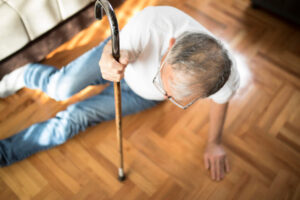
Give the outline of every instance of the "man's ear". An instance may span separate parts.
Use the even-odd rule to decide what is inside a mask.
[[[169,41],[169,45],[168,50],[170,50],[175,43],[176,39],[172,37]]]

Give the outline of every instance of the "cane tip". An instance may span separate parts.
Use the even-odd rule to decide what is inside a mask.
[[[121,176],[119,174],[118,179],[121,183],[122,182],[126,179],[126,176],[125,175]]]

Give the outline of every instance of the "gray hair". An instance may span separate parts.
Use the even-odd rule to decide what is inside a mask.
[[[174,96],[180,99],[191,95],[200,96],[203,98],[207,97],[216,92],[225,84],[229,77],[232,63],[228,56],[228,52],[218,40],[208,34],[196,32],[185,32],[177,38],[175,43],[170,52],[166,62],[172,65],[176,76],[174,81],[170,80],[170,85],[174,90],[175,95]]]

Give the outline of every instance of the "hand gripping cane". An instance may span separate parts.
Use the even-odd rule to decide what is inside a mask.
[[[95,15],[97,19],[101,20],[103,15],[103,10],[104,10],[107,16],[110,23],[110,25],[112,37],[111,36],[112,42],[112,54],[114,58],[115,58],[118,62],[120,57],[119,40],[119,34],[118,23],[113,9],[109,2],[106,0],[97,0],[95,3]],[[120,154],[120,165],[118,173],[118,177],[119,181],[123,181],[125,180],[125,176],[123,168],[123,156],[122,135],[122,126],[121,119],[122,115],[121,104],[121,97],[120,82],[114,82],[115,107],[116,131],[117,130],[118,149]]]

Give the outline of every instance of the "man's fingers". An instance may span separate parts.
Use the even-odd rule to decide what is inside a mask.
[[[117,82],[121,81],[121,80],[124,76],[124,74],[105,74],[107,75],[103,75],[103,78],[110,81]]]
[[[129,62],[129,61],[128,57],[120,57],[119,62],[124,65],[126,66]]]
[[[220,180],[220,158],[216,158],[216,180]]]
[[[229,158],[225,157],[225,167],[227,174],[230,170],[230,166],[229,165],[228,159]]]
[[[215,160],[214,159],[210,159],[210,161],[211,171],[210,169],[212,179],[215,180],[216,176],[215,170],[216,172]]]
[[[115,75],[120,75],[124,73],[124,69],[117,68],[113,68],[108,72],[106,73],[110,74]]]
[[[112,81],[116,82],[120,82],[123,77],[123,76],[124,75],[121,74],[117,75],[113,76],[113,77]]]
[[[115,60],[111,62],[111,67],[110,68],[118,70],[124,70],[126,66],[122,64]]]
[[[113,61],[112,61],[109,67],[103,68],[102,69],[102,75],[104,79],[117,82],[121,80],[123,78],[124,74],[125,66],[121,64],[115,60]]]
[[[122,75],[123,75],[123,73],[118,71],[118,70],[113,69],[109,71],[107,71],[102,73],[102,77],[105,79],[110,80],[116,79]]]
[[[207,157],[208,156],[204,156],[205,169],[209,169],[209,161]]]
[[[220,179],[223,179],[224,177],[225,164],[224,159],[226,158],[222,157],[222,159],[220,161]]]
[[[123,77],[122,75],[118,76],[108,77],[104,78],[104,79],[114,82],[120,82]]]

